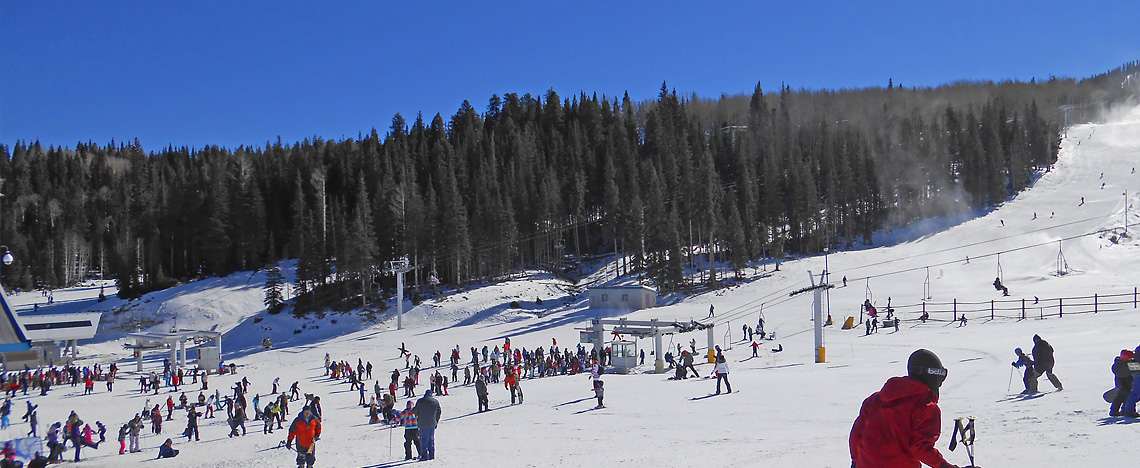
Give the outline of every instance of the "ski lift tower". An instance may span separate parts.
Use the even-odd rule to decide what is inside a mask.
[[[404,280],[404,273],[414,269],[410,267],[407,257],[399,260],[389,261],[389,267],[388,272],[395,275],[397,279],[397,329],[402,331],[403,298]]]
[[[822,313],[823,293],[834,287],[834,285],[825,282],[821,276],[820,284],[816,284],[815,279],[810,270],[808,273],[812,286],[791,292],[789,296],[793,297],[802,293],[809,292],[813,292],[814,296],[812,305],[813,313],[815,344],[815,350],[816,363],[821,363],[825,362],[825,348],[823,342],[823,322]]]

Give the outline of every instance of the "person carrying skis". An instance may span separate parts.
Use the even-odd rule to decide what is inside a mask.
[[[1111,404],[1109,416],[1114,417],[1122,416],[1139,417],[1133,409],[1133,414],[1125,414],[1120,411],[1121,407],[1127,400],[1127,398],[1133,389],[1133,379],[1132,372],[1129,368],[1129,363],[1134,362],[1134,351],[1125,349],[1115,358],[1111,369],[1114,375],[1116,395]]]
[[[1034,343],[1032,350],[1034,361],[1034,369],[1038,375],[1046,375],[1051,384],[1059,391],[1063,390],[1062,385],[1058,378],[1053,374],[1054,360],[1054,351],[1051,345],[1038,335],[1034,335],[1033,339]]]
[[[297,463],[298,468],[312,468],[315,463],[315,442],[320,439],[321,431],[320,419],[315,417],[309,407],[305,406],[299,415],[295,418],[290,427],[285,448],[292,449],[293,440],[296,439]]]
[[[938,406],[939,388],[947,376],[947,371],[933,352],[925,349],[920,349],[911,354],[907,364],[908,375],[904,377],[893,377],[887,380],[882,389],[865,399],[850,434],[849,445],[853,468],[898,467],[918,467],[922,463],[934,468],[959,468],[947,462],[934,445],[940,436],[941,414]]]

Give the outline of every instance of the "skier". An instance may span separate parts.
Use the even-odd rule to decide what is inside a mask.
[[[1123,349],[1115,359],[1111,369],[1114,375],[1115,383],[1116,395],[1111,404],[1109,416],[1114,417],[1122,416],[1139,417],[1134,411],[1130,414],[1121,413],[1120,409],[1133,389],[1133,379],[1132,372],[1129,368],[1129,363],[1134,362],[1134,351]]]
[[[1017,368],[1026,367],[1023,377],[1025,388],[1020,394],[1032,394],[1037,392],[1037,379],[1039,376],[1034,370],[1034,362],[1029,356],[1025,354],[1021,348],[1015,348],[1015,353],[1018,357],[1018,360],[1013,362],[1012,366]]]
[[[413,456],[411,451],[411,447],[414,443],[417,453],[416,458],[417,460],[422,452],[418,422],[416,414],[414,410],[412,401],[408,401],[406,405],[406,409],[402,412],[400,418],[405,428],[404,438],[405,460],[412,460]]]
[[[908,377],[891,377],[880,390],[864,400],[858,417],[852,427],[849,444],[853,467],[918,467],[920,462],[935,468],[958,468],[946,461],[934,446],[940,434],[940,410],[938,406],[938,390],[947,375],[947,371],[933,352],[924,349],[913,352],[908,360]]]
[[[315,442],[319,440],[321,433],[321,426],[320,419],[314,416],[307,405],[292,423],[290,427],[285,448],[292,449],[293,440],[296,439],[297,463],[298,468],[313,468],[315,461]]]
[[[717,380],[717,387],[716,394],[720,394],[721,381],[723,380],[727,389],[727,393],[732,393],[731,386],[728,380],[728,376],[729,370],[724,355],[718,352],[716,359],[716,363],[713,372],[715,373]]]
[[[1122,407],[1122,413],[1130,417],[1139,417],[1136,406],[1138,401],[1140,401],[1140,363],[1135,357],[1136,354],[1140,354],[1140,345],[1134,351],[1134,356],[1133,361],[1128,364],[1133,375],[1132,390]]]
[[[1051,384],[1059,391],[1063,390],[1062,385],[1058,378],[1053,374],[1054,360],[1054,351],[1051,345],[1038,335],[1033,335],[1034,345],[1032,351],[1033,357],[1035,362],[1034,366],[1035,370],[1038,375],[1046,375]]]
[[[129,452],[134,453],[141,451],[140,446],[140,433],[143,426],[142,418],[141,414],[136,413],[135,417],[128,423],[129,429]]]
[[[758,357],[758,353],[757,355],[759,345],[757,342],[753,341],[750,346],[752,347],[752,356],[754,357]]]

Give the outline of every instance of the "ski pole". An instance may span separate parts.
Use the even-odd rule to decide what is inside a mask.
[[[1011,372],[1009,380],[1009,384],[1007,386],[1007,392],[1011,391],[1012,379],[1015,369],[1015,368],[1011,366]]]

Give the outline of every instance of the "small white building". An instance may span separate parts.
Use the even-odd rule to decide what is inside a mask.
[[[657,306],[657,295],[655,289],[642,285],[632,285],[630,286],[614,286],[594,287],[589,289],[590,304],[589,309],[613,309],[629,311],[640,310]]]

